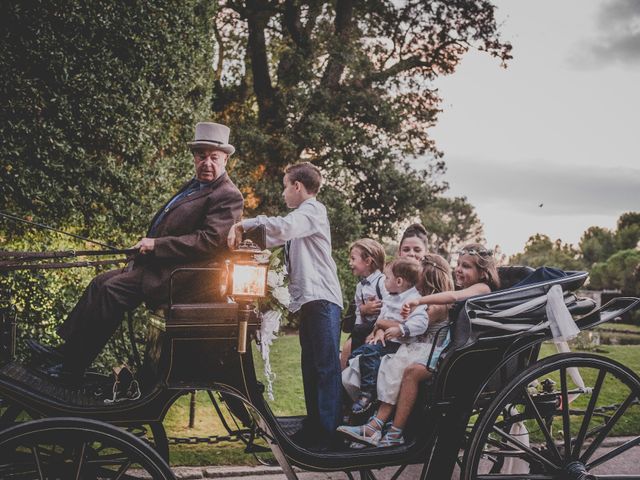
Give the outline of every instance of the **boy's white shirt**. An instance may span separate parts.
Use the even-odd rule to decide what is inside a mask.
[[[370,296],[378,298],[377,290],[376,286],[378,286],[382,297],[379,299],[384,301],[389,295],[384,285],[385,277],[383,273],[379,270],[375,271],[365,278],[368,283],[364,285],[360,282],[357,283],[355,292],[356,318],[355,323],[356,325],[364,323],[370,324],[376,321],[379,316],[377,315],[368,315],[363,319],[360,311],[360,307],[363,303],[363,297],[366,302]]]
[[[403,304],[412,299],[423,296],[413,287],[405,291],[397,294],[388,293],[383,302],[382,308],[378,318],[395,321],[402,324],[406,331],[406,335],[397,339],[390,340],[401,343],[411,343],[416,341],[416,337],[422,334],[427,330],[428,322],[427,305],[419,305],[410,313],[406,320],[402,318],[401,313]]]
[[[330,228],[325,206],[314,197],[303,202],[286,216],[268,217],[264,215],[242,221],[243,230],[249,230],[261,225],[265,225],[267,248],[279,246],[290,240],[288,270],[291,299],[289,310],[295,313],[303,304],[316,300],[326,300],[343,308],[341,287],[337,275],[337,267],[331,255],[332,250]]]

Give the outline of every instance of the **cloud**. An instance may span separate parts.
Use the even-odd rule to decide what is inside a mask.
[[[568,215],[617,215],[623,211],[640,211],[640,168],[628,167],[616,167],[604,160],[601,166],[586,165],[581,167],[561,163],[536,160],[525,162],[509,162],[458,157],[445,159],[449,170],[445,178],[450,182],[451,194],[467,196],[472,204],[492,205],[498,208],[507,208],[531,215],[555,216]]]
[[[610,0],[600,7],[596,21],[600,33],[594,37],[586,39],[582,43],[571,56],[570,61],[573,65],[579,68],[591,68],[616,64],[622,64],[626,66],[640,66],[640,2],[636,0]]]

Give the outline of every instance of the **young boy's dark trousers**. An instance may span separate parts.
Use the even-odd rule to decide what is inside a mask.
[[[385,354],[395,354],[401,345],[399,342],[387,342],[385,346],[381,343],[371,344],[365,344],[353,351],[351,357],[353,358],[360,355],[359,361],[360,371],[360,391],[372,398],[376,398],[377,377],[382,358]]]
[[[339,306],[325,300],[315,300],[302,305],[299,335],[301,347],[303,383],[307,414],[306,427],[316,431],[318,440],[327,441],[334,433],[341,419],[341,382],[339,356],[340,318],[341,310]]]

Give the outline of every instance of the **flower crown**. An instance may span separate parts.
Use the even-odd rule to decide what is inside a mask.
[[[456,253],[460,255],[465,254],[469,255],[488,256],[492,256],[494,251],[486,249],[482,248],[477,248],[479,249],[474,248],[466,249],[464,248],[460,250],[456,252]]]

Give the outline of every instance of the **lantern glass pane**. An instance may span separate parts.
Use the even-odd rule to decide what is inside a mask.
[[[267,266],[263,265],[239,265],[234,265],[233,278],[233,295],[260,296],[264,296],[266,293],[266,282]]]

